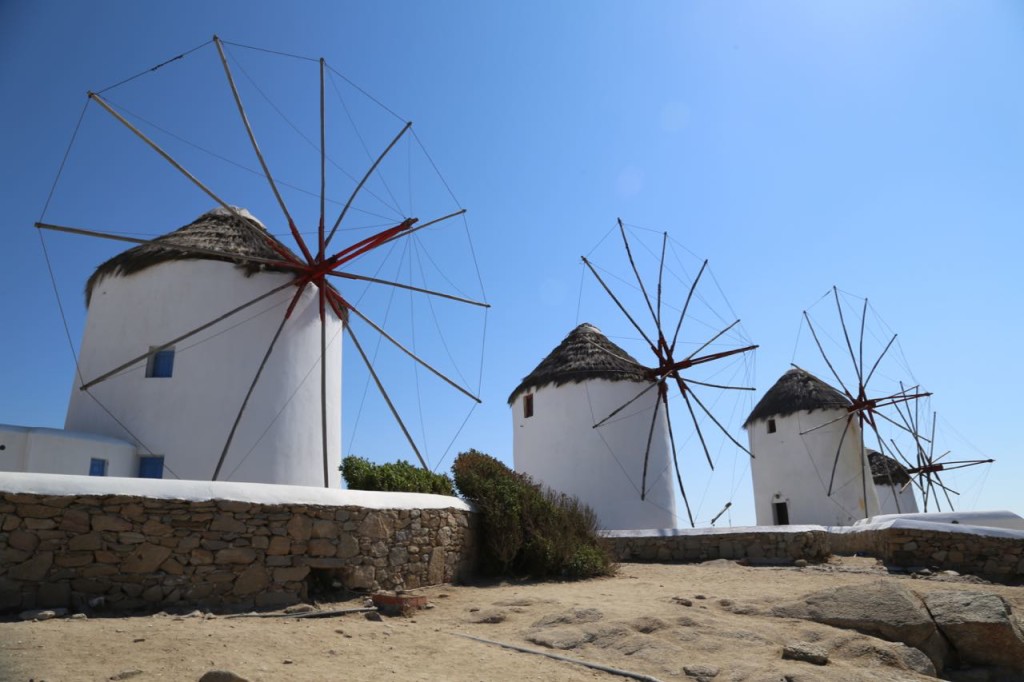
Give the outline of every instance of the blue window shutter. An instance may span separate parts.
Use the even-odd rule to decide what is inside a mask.
[[[91,458],[89,469],[89,476],[107,476],[107,460],[99,458]]]
[[[139,463],[139,478],[152,478],[163,479],[164,460],[164,456],[141,456]]]
[[[153,357],[152,362],[152,370],[151,377],[167,378],[171,377],[173,373],[174,357],[174,349],[158,351]]]

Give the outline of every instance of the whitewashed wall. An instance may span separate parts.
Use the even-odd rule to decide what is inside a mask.
[[[133,444],[114,438],[86,433],[79,433],[52,428],[0,425],[0,471],[13,472],[58,473],[88,475],[92,458],[107,460],[107,476],[134,476],[138,466],[136,449]]]
[[[755,456],[751,461],[757,525],[776,525],[772,504],[780,502],[787,502],[790,524],[849,525],[860,519],[878,514],[879,505],[875,488],[867,460],[861,454],[860,430],[857,421],[853,420],[843,441],[833,484],[832,495],[828,496],[829,482],[839,442],[846,425],[846,410],[828,410],[802,411],[786,417],[775,417],[776,433],[768,433],[768,420],[758,420],[747,426],[750,447]],[[838,418],[836,422],[813,431],[809,430]]]
[[[628,529],[676,528],[674,492],[674,479],[664,411],[660,410],[649,459],[646,500],[640,499],[644,455],[657,391],[651,390],[608,424],[594,430],[593,425],[642,391],[647,385],[633,382],[611,382],[604,380],[591,380],[586,382],[543,387],[534,392],[534,415],[528,419],[523,416],[523,394],[512,405],[514,435],[513,444],[515,469],[556,490],[576,496],[595,510],[602,528],[611,530]]]
[[[885,482],[884,484],[876,484],[876,492],[879,502],[879,514],[896,514],[917,513],[919,510],[915,496],[913,483],[902,490],[898,482],[894,487]]]
[[[123,427],[73,382],[65,428],[138,441],[140,452],[165,456],[165,478],[210,480],[233,422],[295,289],[288,288],[176,346],[172,378],[147,378],[144,361],[110,380],[89,389],[117,419]],[[168,341],[290,280],[286,273],[262,273],[249,277],[231,263],[203,260],[164,263],[126,277],[108,277],[97,284],[93,292],[79,358],[82,376],[88,381],[155,346]],[[276,345],[247,408],[221,472],[220,480],[323,486],[320,390],[320,322],[315,288],[308,286]],[[341,323],[328,314],[327,398],[330,488],[339,486],[340,424]]]

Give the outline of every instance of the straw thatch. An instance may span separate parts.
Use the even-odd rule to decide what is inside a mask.
[[[909,483],[911,479],[907,469],[898,461],[880,452],[868,449],[867,453],[873,480],[876,485],[888,485],[892,484],[901,487]]]
[[[646,368],[621,348],[613,343],[592,325],[585,323],[575,328],[515,389],[507,400],[511,405],[519,395],[533,389],[549,385],[557,386],[569,383],[576,383],[590,379],[603,379],[611,381],[650,381]]]
[[[263,270],[276,268],[232,258],[197,254],[174,248],[173,244],[213,250],[237,255],[280,260],[280,256],[266,243],[267,236],[280,244],[256,218],[243,209],[237,209],[246,223],[221,207],[204,214],[188,225],[157,238],[154,243],[140,245],[123,252],[100,265],[87,281],[85,292],[87,306],[91,298],[94,287],[105,278],[111,276],[127,276],[165,262],[200,259],[233,262],[249,276]]]
[[[753,422],[774,417],[784,417],[802,411],[810,412],[821,409],[845,408],[852,404],[847,397],[834,388],[803,369],[795,368],[786,372],[765,394],[754,408],[743,425],[745,429]]]

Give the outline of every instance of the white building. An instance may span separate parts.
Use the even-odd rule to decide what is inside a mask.
[[[133,248],[100,265],[86,285],[88,314],[65,424],[67,430],[103,435],[131,443],[138,452],[125,475],[123,455],[112,452],[107,474],[210,480],[244,400],[296,290],[290,285],[233,315],[126,368],[84,390],[80,388],[129,361],[222,316],[295,279],[293,274],[213,255],[205,256],[150,244]],[[308,286],[285,324],[251,394],[226,455],[218,480],[324,486],[324,467],[321,437],[320,324],[315,286]],[[216,209],[160,240],[221,252],[281,260],[268,243],[273,237],[245,211],[247,225],[224,209]],[[328,342],[327,365],[328,487],[339,487],[342,323],[328,311],[326,337]],[[69,459],[64,473],[85,473]]]
[[[590,324],[579,325],[535,368],[509,396],[514,428],[513,446],[515,470],[555,490],[577,497],[595,511],[601,527],[609,530],[671,528],[676,526],[673,474],[667,423],[663,406],[653,420],[658,391],[644,367]],[[652,419],[655,423],[647,465],[646,488],[641,500],[644,460]],[[641,394],[643,395],[599,428],[594,425]]]
[[[880,514],[884,515],[893,514],[915,514],[919,511],[914,493],[914,488],[911,477],[906,468],[898,461],[874,450],[868,449],[868,457],[879,503]]]
[[[817,524],[822,525],[851,525],[857,521],[880,513],[877,489],[868,460],[863,454],[860,428],[856,416],[848,420],[850,401],[840,392],[804,370],[795,368],[786,372],[763,396],[744,423],[754,457],[751,461],[757,525]]]

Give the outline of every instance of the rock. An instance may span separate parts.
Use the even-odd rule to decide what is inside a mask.
[[[884,583],[875,583],[833,588],[807,595],[801,600],[773,607],[769,612],[775,616],[799,618],[848,629],[918,648],[926,654],[939,672],[949,656],[949,650],[931,617],[918,597],[902,586]]]
[[[10,568],[7,574],[8,578],[36,583],[41,582],[53,563],[53,552],[40,552],[25,561]]]
[[[263,591],[270,583],[270,578],[265,568],[257,563],[245,569],[238,577],[235,581],[232,593],[239,596],[248,595]]]
[[[649,634],[665,628],[669,627],[667,623],[657,618],[648,616],[644,616],[632,620],[629,624],[635,631],[645,634]]]
[[[784,659],[794,660],[807,662],[816,665],[826,665],[829,660],[827,652],[822,648],[813,644],[804,642],[788,644],[783,648],[782,657]]]
[[[127,680],[144,674],[142,670],[136,669],[132,669],[114,675],[109,678],[110,680],[115,681]]]
[[[490,609],[476,612],[471,619],[472,622],[477,623],[482,623],[495,624],[503,622],[507,619],[507,613],[501,610],[495,609]]]
[[[67,615],[67,609],[61,608],[56,609],[39,609],[23,611],[19,614],[19,618],[24,621],[43,621]]]
[[[532,632],[526,635],[526,639],[535,644],[549,648],[562,650],[573,649],[593,640],[595,635],[574,627],[561,627]]]
[[[599,621],[603,618],[603,614],[600,610],[593,608],[576,608],[567,612],[555,614],[550,614],[541,618],[532,625],[536,628],[559,624],[590,623]]]
[[[144,543],[139,545],[121,566],[121,572],[130,574],[147,573],[152,573],[165,561],[172,555],[172,549],[165,547],[148,543]]]
[[[1019,625],[1011,615],[1011,610],[1007,602],[999,595],[962,591],[929,592],[923,599],[936,624],[955,649],[962,663],[990,666],[1004,666],[1018,673],[1024,673],[1024,636]]]
[[[224,670],[210,670],[201,676],[198,682],[248,682],[247,678],[242,677],[230,671]]]
[[[720,669],[716,667],[703,665],[688,665],[683,667],[683,671],[686,676],[696,678],[696,682],[708,682],[719,675]]]
[[[364,615],[365,619],[369,621],[378,622],[382,621],[382,617],[380,613],[374,611],[372,612],[366,612]]]
[[[691,599],[680,597],[673,597],[672,600],[674,602],[687,607],[692,607],[693,603]]]
[[[808,563],[807,560],[803,559],[798,559],[794,561],[794,566],[798,568],[802,568],[807,567]]]
[[[284,613],[289,614],[293,614],[308,613],[314,611],[315,607],[309,604],[295,604],[297,605],[290,606],[284,609]]]

